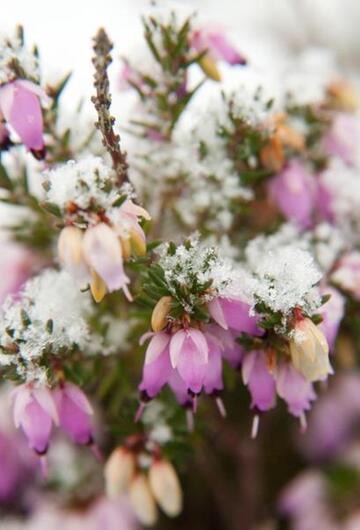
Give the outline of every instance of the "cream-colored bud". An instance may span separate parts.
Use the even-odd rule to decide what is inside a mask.
[[[333,82],[329,85],[327,90],[330,97],[331,101],[335,107],[341,110],[353,112],[359,108],[360,100],[359,95],[355,88],[349,83],[345,81],[341,80]]]
[[[123,447],[119,447],[113,451],[106,463],[104,469],[105,486],[107,495],[111,498],[116,497],[126,492],[129,488],[130,484],[135,472],[135,457],[133,453]]]
[[[199,65],[203,71],[206,76],[215,81],[220,82],[221,80],[221,75],[217,66],[216,62],[207,54],[200,59],[199,64]]]
[[[94,299],[97,303],[101,302],[107,292],[106,284],[105,283],[97,273],[94,269],[91,269],[91,277],[90,288],[92,295]]]
[[[157,332],[163,330],[167,323],[167,317],[169,313],[171,308],[172,298],[171,296],[164,296],[159,299],[153,310],[151,320],[151,324],[153,331]]]
[[[133,229],[133,230],[130,231],[130,237],[131,245],[135,252],[138,256],[145,256],[147,250],[146,246],[146,242],[143,238],[137,231]]]
[[[151,526],[155,524],[158,517],[158,513],[154,497],[151,491],[147,477],[143,474],[137,474],[130,483],[129,492],[129,498],[131,506],[141,523],[146,526]]]
[[[170,462],[166,460],[157,460],[151,466],[149,472],[149,481],[152,492],[157,502],[162,509],[168,516],[173,517],[178,516],[182,509],[182,492],[180,483],[178,477],[174,468]]]
[[[120,237],[119,239],[123,257],[126,261],[127,260],[131,257],[131,243],[129,238],[124,237]]]
[[[308,318],[305,318],[296,324],[293,334],[290,340],[290,353],[294,366],[304,377],[310,381],[324,380],[328,374],[332,374],[332,369],[329,360],[329,347],[326,338],[320,329]]]
[[[68,226],[63,228],[60,234],[58,241],[58,254],[60,259],[64,264],[64,265],[69,267],[73,266],[77,266],[82,263],[83,259],[82,248],[82,244],[83,234],[82,230],[74,226]]]

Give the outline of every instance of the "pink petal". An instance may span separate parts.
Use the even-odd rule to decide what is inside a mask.
[[[73,440],[76,443],[86,445],[93,441],[93,430],[89,414],[84,410],[83,406],[79,407],[77,403],[70,398],[66,388],[67,383],[64,388],[57,389],[56,394],[56,399],[59,412],[61,426]]]
[[[205,392],[208,394],[211,394],[215,392],[223,389],[222,370],[222,360],[221,351],[217,343],[210,339],[208,339],[209,349],[209,360],[207,365],[203,383]]]
[[[178,330],[172,337],[170,343],[170,358],[172,367],[176,369],[182,349],[184,342],[186,338],[186,334],[184,330]]]
[[[81,389],[77,386],[71,383],[67,382],[64,387],[64,391],[69,399],[73,401],[73,402],[79,409],[83,410],[86,414],[91,415],[93,414],[93,409],[87,397]]]
[[[223,329],[227,330],[228,328],[227,322],[226,322],[222,306],[218,298],[214,298],[208,305],[209,312],[211,316]]]
[[[160,333],[155,333],[148,346],[145,359],[145,364],[149,364],[155,361],[162,353],[167,346],[170,340],[170,335],[163,332],[158,332]]]
[[[188,389],[182,378],[181,378],[176,370],[172,370],[168,383],[169,386],[175,395],[178,402],[183,406],[191,403],[191,399],[188,392]]]
[[[122,254],[120,243],[116,234],[109,226],[104,223],[99,224],[86,230],[83,240],[83,245],[84,255],[87,262],[98,274],[105,283],[109,291],[111,292],[124,287],[130,281],[124,272]]]
[[[31,91],[16,82],[13,83],[13,101],[10,109],[2,107],[4,115],[7,121],[19,136],[26,147],[31,150],[40,150],[44,147],[43,136],[43,123],[42,112],[38,96]]]
[[[14,400],[14,405],[13,414],[15,427],[17,428],[19,427],[25,410],[28,405],[32,400],[30,388],[26,385],[21,385],[21,386],[14,388],[12,392],[11,391],[11,396]]]
[[[142,217],[147,220],[151,220],[151,216],[150,215],[145,209],[140,206],[137,205],[130,200],[126,200],[121,206],[121,211],[136,217]]]
[[[150,363],[144,364],[142,378],[142,380],[139,386],[139,390],[146,393],[149,398],[155,397],[169,380],[172,371],[168,348],[165,347],[155,359]]]
[[[53,396],[51,392],[48,388],[44,387],[36,387],[32,389],[32,394],[34,398],[45,412],[47,413],[57,426],[59,423],[59,419],[55,402]]]
[[[198,357],[199,363],[207,363],[208,361],[208,345],[205,337],[203,333],[200,331],[196,329],[190,328],[189,332],[188,330],[188,335],[191,339],[195,345],[198,351]]]
[[[283,363],[276,369],[276,386],[279,396],[283,398],[287,404],[290,413],[298,417],[302,415],[304,411],[311,409],[311,403],[316,397],[312,383],[308,381],[295,369],[291,363]]]
[[[141,345],[142,346],[147,340],[153,336],[154,336],[155,333],[151,331],[148,331],[141,336],[139,340],[139,345]]]
[[[52,429],[52,422],[51,418],[38,403],[38,402],[34,400],[28,404],[21,420],[21,426],[28,440],[30,447],[40,454],[43,454],[47,450]]]

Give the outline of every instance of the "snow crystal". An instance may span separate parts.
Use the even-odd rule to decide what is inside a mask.
[[[253,285],[255,299],[263,302],[271,309],[285,314],[298,305],[311,314],[320,306],[320,296],[314,287],[320,280],[322,275],[310,253],[295,244],[287,244],[272,248],[263,245],[264,237],[259,237],[249,244],[246,250],[247,263],[256,281]]]
[[[82,349],[89,341],[89,329],[86,319],[91,307],[91,303],[89,295],[79,291],[70,275],[64,271],[60,272],[48,269],[27,282],[19,300],[8,297],[4,304],[2,318],[0,323],[1,335],[0,345],[6,349],[10,344],[15,343],[18,349],[16,357],[19,363],[19,370],[25,367],[23,375],[29,376],[26,365],[28,364],[32,378],[44,377],[44,369],[38,367],[36,361],[40,360],[46,350],[55,353],[64,348],[71,349],[76,345]],[[4,355],[0,360],[2,363]]]
[[[18,77],[11,66],[14,62],[18,64],[23,71],[25,76],[29,79],[35,82],[39,80],[39,66],[37,57],[25,47],[17,34],[11,37],[0,33],[0,85],[12,81]]]
[[[52,203],[58,206],[64,211],[69,203],[74,203],[81,208],[86,209],[95,204],[99,207],[106,209],[110,208],[118,196],[123,192],[127,194],[128,190],[120,190],[116,182],[116,177],[114,171],[107,165],[103,162],[101,158],[90,155],[78,161],[72,160],[53,169],[44,173],[44,184],[47,190],[47,200]]]
[[[168,253],[169,245],[164,243],[159,249],[160,257],[159,264],[164,271],[166,281],[170,292],[176,295],[177,286],[188,286],[190,291],[193,285],[204,285],[210,282],[211,290],[217,293],[221,293],[231,279],[232,263],[228,260],[219,257],[214,247],[208,247],[201,245],[197,237],[195,235],[191,240],[190,245],[179,245],[176,249],[173,255]],[[187,310],[191,311],[191,307],[187,307]],[[189,296],[191,306],[191,293]]]

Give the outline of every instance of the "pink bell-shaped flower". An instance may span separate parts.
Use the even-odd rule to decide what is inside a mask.
[[[16,132],[27,149],[37,154],[41,153],[44,149],[43,130],[43,121],[40,101],[40,97],[44,96],[43,90],[36,84],[27,80],[19,79],[1,86],[0,89],[0,113],[4,118],[9,126]]]
[[[153,334],[151,339],[147,348],[143,370],[142,380],[139,386],[139,390],[148,398],[153,398],[158,394],[165,384],[167,384],[173,369],[171,367],[169,350],[170,334],[163,332],[158,332]]]
[[[315,197],[315,183],[312,177],[302,165],[298,161],[294,160],[287,165],[284,170],[272,179],[269,186],[270,196],[286,219],[293,221],[301,228],[306,228],[311,225],[311,221]]]
[[[316,399],[316,395],[314,391],[312,383],[310,382],[296,370],[290,362],[283,362],[276,368],[276,387],[278,395],[286,402],[290,413],[297,417],[302,417],[305,411],[309,410],[311,407],[311,402]]]
[[[226,330],[230,328],[239,332],[243,332],[257,336],[263,334],[263,332],[257,325],[258,319],[256,316],[250,315],[250,306],[245,302],[237,298],[225,297],[215,297],[208,305],[208,309],[211,316],[219,326]]]
[[[193,32],[190,37],[190,42],[192,47],[199,52],[206,50],[211,57],[216,60],[222,60],[231,65],[245,65],[246,61],[245,57],[237,51],[235,47],[230,43],[225,34],[218,30],[207,30],[203,28]]]
[[[93,428],[91,420],[93,409],[86,396],[79,387],[69,382],[65,382],[55,390],[54,395],[58,411],[60,426],[71,438],[75,443],[83,445],[90,445],[93,441]]]
[[[251,406],[259,411],[265,411],[274,407],[276,402],[276,390],[274,377],[270,372],[268,368],[265,353],[261,351],[253,351],[245,355],[242,366],[242,374],[244,383],[248,386],[252,399]]]
[[[21,427],[28,441],[30,447],[40,455],[45,454],[48,448],[50,438],[52,430],[53,423],[58,424],[59,420],[57,409],[52,393],[46,386],[38,386],[28,383],[15,388],[13,392],[13,412],[15,427]]]
[[[172,337],[170,343],[170,358],[172,367],[177,370],[189,390],[196,394],[201,392],[208,364],[208,356],[209,348],[204,334],[198,329],[190,328],[177,331]]]

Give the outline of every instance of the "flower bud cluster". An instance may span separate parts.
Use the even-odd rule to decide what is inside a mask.
[[[127,439],[124,445],[115,449],[110,456],[104,470],[107,495],[111,498],[115,498],[127,492],[132,507],[140,522],[148,527],[154,525],[158,518],[158,505],[168,517],[176,517],[182,510],[182,492],[180,483],[175,470],[171,463],[161,454],[160,447],[142,436],[135,436]]]
[[[64,266],[82,287],[89,284],[94,298],[97,302],[101,301],[107,292],[112,292],[121,288],[130,300],[131,296],[127,286],[130,281],[123,268],[124,261],[129,259],[133,253],[139,256],[146,254],[146,241],[145,234],[140,224],[141,219],[150,219],[149,214],[144,209],[132,202],[133,194],[129,185],[119,189],[114,171],[99,158],[89,157],[77,162],[71,161],[47,173],[44,185],[47,190],[48,208],[58,213],[63,219],[65,226],[62,230],[58,242],[58,251],[60,260]]]

